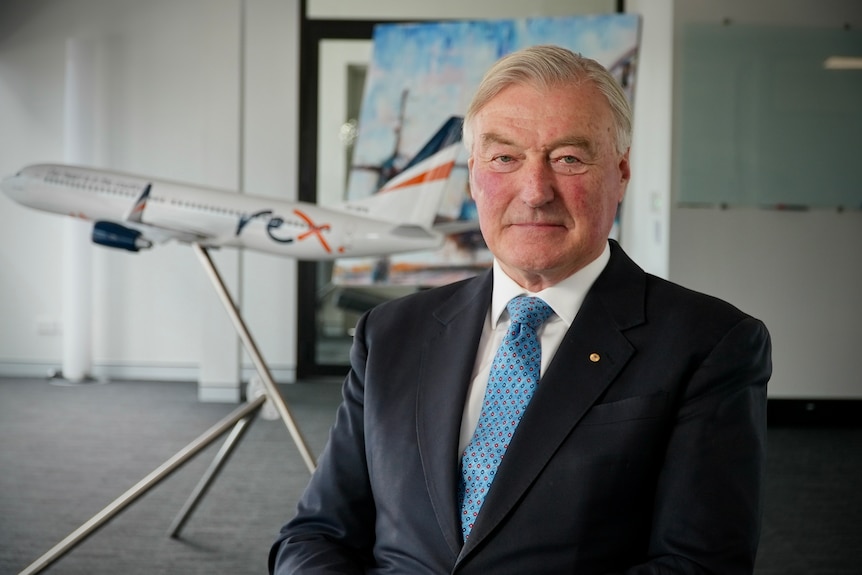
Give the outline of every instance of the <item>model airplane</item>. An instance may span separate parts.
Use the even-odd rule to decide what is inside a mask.
[[[434,222],[460,146],[461,118],[450,118],[408,166],[374,195],[329,208],[310,203],[294,202],[248,195],[102,170],[61,164],[41,164],[29,166],[0,182],[0,189],[16,202],[35,209],[83,218],[94,222],[92,241],[98,244],[135,252],[169,240],[200,244],[206,247],[242,247],[300,259],[321,260],[344,257],[378,255],[439,248],[445,239],[445,231]]]

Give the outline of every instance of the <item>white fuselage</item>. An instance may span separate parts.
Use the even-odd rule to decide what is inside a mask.
[[[443,236],[428,229],[400,225],[395,214],[390,214],[395,220],[372,218],[352,212],[349,205],[331,209],[308,203],[292,202],[73,166],[44,164],[28,167],[1,182],[3,191],[17,202],[35,209],[97,221],[108,221],[139,230],[152,241],[159,242],[171,239],[186,242],[196,241],[206,246],[225,246],[242,247],[302,259],[315,260],[376,255],[437,248],[443,243]]]

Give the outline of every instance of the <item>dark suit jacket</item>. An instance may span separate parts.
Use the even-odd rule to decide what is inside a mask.
[[[587,574],[752,573],[759,532],[765,441],[766,384],[771,373],[770,342],[765,325],[726,303],[644,273],[613,241],[610,262],[593,286],[545,374],[515,434],[466,545],[462,546],[457,505],[459,469],[459,428],[480,334],[490,304],[491,274],[395,300],[374,308],[358,322],[344,394],[328,445],[298,506],[297,515],[284,527],[270,554],[270,569],[278,573],[506,574],[567,573]]]

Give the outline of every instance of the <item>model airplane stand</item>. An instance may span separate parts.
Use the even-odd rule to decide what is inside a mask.
[[[193,242],[194,248],[211,280],[260,376],[264,392],[248,398],[243,404],[177,453],[22,571],[19,575],[28,575],[40,572],[75,547],[134,501],[168,476],[202,450],[230,430],[232,430],[214,459],[172,524],[169,531],[171,538],[177,536],[214,480],[255,417],[266,401],[270,401],[287,428],[310,473],[314,471],[316,462],[277,387],[266,364],[263,359],[206,248]]]

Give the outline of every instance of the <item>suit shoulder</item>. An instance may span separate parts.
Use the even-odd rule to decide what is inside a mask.
[[[750,316],[731,303],[709,294],[700,292],[646,272],[627,255],[617,243],[611,242],[611,261],[591,289],[602,299],[607,310],[620,327],[638,325],[642,322],[659,323],[669,319],[674,325],[694,327],[701,322],[720,324],[728,327]]]
[[[713,295],[693,289],[671,281],[646,273],[646,281],[647,297],[664,307],[672,308],[676,307],[700,309],[705,312],[741,318],[750,316],[730,302]]]
[[[768,329],[762,322],[729,302],[718,297],[691,289],[673,282],[647,274],[646,318],[649,323],[659,322],[673,327],[677,333],[686,333],[692,336],[699,334],[709,339],[719,339],[736,328],[745,326],[744,331],[755,335],[759,338],[769,339]]]
[[[384,302],[371,309],[368,315],[382,318],[422,316],[428,313],[433,313],[444,303],[456,301],[460,298],[468,301],[480,294],[488,278],[486,272],[478,276],[441,286],[425,289]]]

